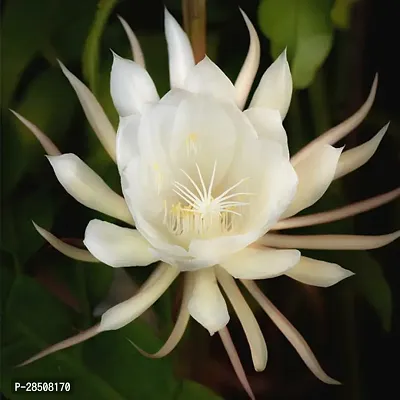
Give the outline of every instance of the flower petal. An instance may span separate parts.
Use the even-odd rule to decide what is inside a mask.
[[[42,237],[57,250],[63,254],[73,259],[86,262],[99,262],[99,260],[94,257],[91,253],[84,249],[79,248],[68,244],[59,239],[52,234],[41,227],[32,221],[35,228]]]
[[[84,244],[93,255],[102,262],[113,267],[146,266],[158,260],[149,250],[150,246],[146,239],[136,230],[125,228],[103,221],[94,219],[90,221],[86,229],[85,234]]]
[[[115,147],[115,131],[103,109],[89,89],[75,76],[59,61],[62,71],[69,81],[76,93],[89,123],[107,152],[114,161],[116,160]]]
[[[100,177],[80,159],[74,154],[69,153],[58,156],[48,156],[49,160],[57,178],[66,191],[79,202],[87,207],[111,216],[133,225],[133,220],[123,197],[112,191]]]
[[[253,96],[250,107],[261,107],[273,109],[277,109],[280,113],[283,120],[287,113],[290,103],[292,92],[292,79],[289,66],[286,55],[286,49],[266,71],[262,77],[260,82]]]
[[[229,315],[226,303],[217,284],[214,268],[210,267],[189,273],[193,275],[194,283],[193,290],[189,299],[188,308],[192,317],[209,331],[211,336],[218,331],[226,326],[229,320]]]
[[[244,12],[240,8],[240,11],[244,19],[249,32],[250,40],[249,49],[246,58],[237,78],[235,82],[236,94],[236,103],[241,110],[244,107],[258,69],[260,57],[260,42],[256,31],[250,20]]]
[[[40,143],[48,155],[54,156],[61,155],[61,153],[54,143],[52,142],[50,138],[45,135],[38,127],[28,120],[26,119],[18,113],[10,109],[11,112],[30,130],[34,135]]]
[[[338,149],[329,145],[325,145],[312,152],[307,158],[296,164],[295,168],[299,181],[296,194],[292,202],[281,218],[282,219],[289,217],[312,205],[321,198],[326,191],[333,180],[341,152],[343,148]]]
[[[285,273],[296,264],[297,264],[300,258],[300,252],[297,250],[281,250],[271,249],[260,246],[258,247],[248,247],[234,254],[227,259],[223,260],[220,264],[227,272],[236,278],[241,279],[264,279],[279,276]]]
[[[279,143],[282,147],[282,151],[285,157],[289,159],[289,155],[288,142],[286,132],[282,124],[281,116],[278,110],[274,110],[265,108],[258,107],[254,107],[246,110],[244,113],[250,121],[254,127],[258,134],[259,138],[263,138],[275,141]]]
[[[184,84],[184,89],[193,93],[198,93],[211,95],[221,100],[234,101],[235,99],[235,88],[232,83],[219,67],[206,56],[205,58],[193,67],[188,74]]]
[[[313,374],[324,383],[337,385],[341,383],[326,375],[315,356],[305,340],[302,336],[290,322],[276,308],[262,292],[254,282],[247,280],[243,280],[242,282],[245,286],[271,319],[296,350],[304,362]]]
[[[266,246],[282,248],[318,249],[329,250],[368,250],[382,247],[392,242],[400,237],[400,230],[389,234],[374,236],[352,235],[290,235],[272,234],[268,233],[257,242]]]
[[[297,264],[285,274],[289,277],[303,283],[310,285],[322,287],[329,287],[350,276],[354,275],[354,273],[339,266],[339,265],[302,256]]]
[[[389,122],[370,140],[367,142],[350,150],[344,152],[340,157],[335,174],[334,179],[337,179],[357,169],[366,163],[373,156],[385,134],[389,126]]]
[[[138,155],[138,132],[140,121],[140,115],[135,114],[125,117],[120,117],[119,126],[118,125],[116,147],[117,163],[119,171],[122,171],[128,164],[132,159]]]
[[[243,328],[249,344],[252,356],[254,367],[256,371],[263,371],[266,367],[268,355],[265,340],[258,323],[251,309],[248,305],[237,285],[232,277],[222,269],[217,267],[216,270],[217,279],[225,292],[237,315]]]
[[[184,82],[189,71],[195,64],[191,45],[189,39],[184,31],[170,13],[165,8],[165,31],[168,48],[169,64],[170,84],[171,88],[184,88]]]
[[[121,303],[110,309],[103,314],[100,324],[99,331],[116,330],[126,325],[131,322],[142,314],[155,303],[168,288],[178,275],[180,270],[172,266],[163,263],[152,273],[157,275],[157,279],[153,281],[151,285],[149,285],[131,298]],[[148,279],[152,281],[152,276]]]
[[[110,85],[111,95],[115,106],[120,116],[125,117],[137,113],[142,113],[147,104],[151,104],[157,102],[159,98],[156,88],[148,72],[140,65],[130,60],[122,58],[113,53],[114,58],[110,78]]]
[[[132,30],[129,25],[121,16],[117,15],[117,16],[121,23],[130,43],[133,58],[134,62],[141,66],[141,67],[145,68],[145,61],[143,53],[139,42],[136,36]]]

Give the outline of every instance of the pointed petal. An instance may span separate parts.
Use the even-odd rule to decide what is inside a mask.
[[[84,244],[93,255],[102,262],[110,266],[115,267],[146,266],[157,261],[157,260],[150,251],[150,246],[146,239],[136,230],[125,228],[103,221],[94,219],[90,221],[86,229],[85,234]]]
[[[295,328],[276,308],[262,292],[255,283],[244,279],[242,282],[252,295],[275,324],[292,345],[310,370],[318,379],[328,384],[341,384],[330,377],[325,373],[305,340]]]
[[[127,22],[121,17],[122,16],[117,15],[118,19],[119,19],[126,34],[130,43],[133,58],[134,62],[141,66],[141,67],[145,68],[145,61],[144,57],[139,41]]]
[[[258,69],[260,58],[260,44],[258,36],[253,24],[241,8],[240,11],[244,19],[249,32],[250,40],[249,49],[246,58],[237,78],[235,82],[236,94],[236,102],[239,108],[243,109],[252,86],[256,74]]]
[[[86,250],[75,247],[64,242],[32,221],[35,228],[42,237],[57,250],[63,254],[73,259],[86,262],[99,262],[99,260],[94,257],[91,253]]]
[[[162,262],[153,273],[157,275],[157,280],[155,280],[145,290],[141,290],[134,296],[110,309],[103,314],[100,324],[99,331],[116,330],[126,325],[134,320],[143,313],[155,303],[168,288],[178,275],[179,271],[178,269]]]
[[[236,278],[241,279],[264,279],[279,276],[285,273],[296,264],[297,264],[300,258],[300,252],[297,250],[283,250],[270,249],[260,246],[256,247],[248,247],[234,254],[227,259],[223,260],[220,264],[227,272]]]
[[[138,155],[138,133],[141,116],[136,114],[125,117],[120,117],[119,125],[117,132],[117,143],[116,147],[117,159],[117,164],[119,171],[122,171],[134,157]]]
[[[192,49],[189,39],[186,34],[171,14],[165,8],[165,31],[168,48],[170,82],[171,88],[184,88],[184,82],[190,69],[195,65]]]
[[[299,181],[296,194],[292,202],[281,218],[282,219],[289,217],[312,205],[321,198],[326,191],[333,180],[342,149],[337,149],[329,145],[325,145],[317,149],[305,159],[296,165],[295,168]]]
[[[243,388],[246,392],[251,400],[255,400],[256,399],[248,381],[246,374],[240,360],[239,356],[229,333],[228,329],[225,327],[218,332],[235,372]]]
[[[306,257],[301,257],[299,263],[286,273],[287,276],[300,282],[310,285],[322,287],[329,287],[350,276],[354,275],[354,273],[341,267],[336,264],[310,258]]]
[[[281,116],[278,110],[267,109],[267,108],[256,107],[254,108],[250,108],[244,111],[244,115],[246,115],[255,129],[259,137],[259,138],[272,140],[277,142],[281,145],[284,156],[289,160],[289,155],[288,142],[286,132],[282,124]]]
[[[214,268],[210,267],[187,273],[193,274],[194,284],[193,290],[189,299],[188,308],[191,316],[208,330],[211,336],[218,331],[226,326],[229,320],[229,315],[226,303],[217,284]]]
[[[62,71],[69,81],[76,93],[84,111],[89,123],[107,152],[114,161],[116,160],[115,147],[115,131],[103,109],[89,89],[74,75],[60,62],[59,63]]]
[[[161,358],[166,356],[173,351],[178,344],[182,338],[184,334],[190,318],[190,315],[188,309],[188,304],[190,296],[192,291],[193,281],[191,274],[185,274],[185,282],[184,286],[182,302],[180,308],[177,320],[171,333],[169,337],[163,346],[157,352],[152,354],[145,351],[138,347],[138,346],[128,339],[131,343],[141,354],[147,357],[152,358]]]
[[[389,234],[376,236],[348,235],[302,235],[298,236],[292,235],[267,234],[257,242],[266,246],[282,248],[316,249],[331,250],[368,250],[382,247],[392,242],[400,237],[400,230]]]
[[[244,331],[250,347],[254,367],[256,371],[263,371],[266,367],[268,355],[267,352],[267,347],[262,333],[258,323],[255,317],[234,280],[227,272],[220,268],[216,268],[216,273],[218,281],[222,287],[233,307],[239,319]]]
[[[346,120],[322,134],[308,144],[292,157],[291,161],[294,166],[311,154],[310,153],[324,144],[334,144],[355,129],[364,119],[368,113],[374,101],[378,82],[378,75],[376,75],[373,82],[369,95],[365,103],[350,117]]]
[[[372,139],[365,143],[350,150],[344,152],[340,157],[336,171],[334,179],[337,179],[357,169],[366,163],[373,156],[385,134],[389,126],[389,123],[383,127]]]
[[[221,100],[230,101],[235,101],[235,88],[232,83],[219,67],[206,56],[205,58],[197,64],[190,70],[184,83],[184,89],[190,92],[211,95]]]
[[[273,109],[277,109],[280,113],[283,120],[287,113],[290,103],[292,92],[292,79],[289,66],[286,55],[286,49],[266,71],[261,79],[258,87],[255,92],[249,107],[261,107]]]
[[[38,127],[15,111],[10,109],[11,112],[30,130],[34,135],[40,143],[47,154],[53,156],[61,155],[61,153],[54,143],[52,142],[50,138],[45,135]]]
[[[45,349],[17,366],[20,367],[27,365],[44,357],[51,354],[63,349],[70,347],[89,339],[93,337],[99,333],[99,324],[98,324],[72,337],[60,342]]]
[[[121,57],[114,53],[113,54],[114,57],[111,71],[110,82],[110,90],[114,105],[120,116],[125,117],[137,113],[142,113],[147,105],[157,102],[159,98],[155,85],[147,71],[140,65],[130,60]]]
[[[96,173],[74,154],[69,153],[58,156],[49,156],[48,158],[57,178],[66,191],[79,202],[85,206],[116,218],[133,225],[133,220],[125,202],[124,198],[120,196],[109,188],[106,184]]]
[[[371,210],[390,202],[400,197],[400,187],[389,192],[355,203],[343,207],[328,211],[297,217],[290,218],[279,222],[273,227],[273,230],[279,230],[296,228],[300,227],[311,226],[339,220]]]

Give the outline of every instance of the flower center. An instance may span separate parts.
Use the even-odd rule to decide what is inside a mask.
[[[188,239],[197,236],[208,238],[219,235],[231,233],[235,231],[242,215],[242,208],[250,204],[247,202],[239,201],[241,197],[254,195],[253,193],[241,192],[233,192],[249,178],[243,178],[216,197],[213,196],[214,184],[217,164],[215,161],[208,188],[206,185],[198,164],[196,164],[200,185],[197,184],[193,178],[183,170],[180,171],[186,176],[193,187],[192,190],[187,186],[177,181],[174,182],[174,193],[181,199],[169,208],[166,201],[164,205],[164,223],[170,232],[177,236],[182,236]]]

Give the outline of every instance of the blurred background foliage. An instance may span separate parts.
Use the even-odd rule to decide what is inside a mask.
[[[137,0],[8,0],[2,2],[1,73],[2,94],[1,115],[2,132],[1,161],[2,219],[1,252],[2,350],[1,391],[6,399],[23,397],[11,392],[12,379],[31,378],[73,379],[74,396],[60,395],[56,398],[97,399],[220,399],[207,386],[226,399],[246,399],[219,341],[192,322],[184,341],[172,355],[162,360],[149,360],[140,355],[127,339],[134,341],[149,351],[156,350],[167,337],[176,314],[176,305],[179,299],[179,282],[160,299],[149,314],[121,330],[105,333],[81,345],[58,353],[18,370],[13,367],[34,353],[93,324],[96,307],[106,296],[113,280],[113,270],[103,265],[82,264],[65,258],[47,245],[34,229],[31,220],[70,242],[78,244],[87,223],[96,213],[84,208],[67,195],[58,183],[35,138],[8,110],[13,109],[40,127],[63,152],[77,153],[119,193],[118,173],[86,121],[75,94],[59,68],[57,58],[91,88],[115,126],[118,120],[109,95],[109,75],[112,58],[110,48],[125,57],[130,57],[129,44],[117,16],[124,16],[138,36],[145,54],[147,67],[161,95],[168,91],[168,63],[163,28],[163,7],[161,2]],[[234,80],[247,52],[248,33],[238,10],[239,4],[257,26],[262,45],[261,67],[256,80],[286,46],[296,89],[286,123],[291,151],[295,151],[320,133],[353,113],[364,102],[376,70],[381,74],[376,103],[366,121],[342,143],[348,148],[368,140],[390,119],[389,132],[372,160],[361,169],[333,185],[312,211],[325,210],[391,190],[399,183],[399,79],[392,42],[400,36],[395,4],[389,0],[244,0],[236,2],[224,0],[208,0],[208,55]],[[397,384],[393,349],[399,328],[399,285],[400,281],[398,242],[384,248],[369,252],[307,252],[327,261],[334,261],[355,272],[356,276],[332,288],[322,290],[280,278],[264,282],[263,287],[273,301],[306,337],[327,372],[344,383],[343,387],[327,387],[315,379],[269,320],[254,306],[270,347],[270,361],[265,372],[256,374],[252,370],[248,349],[238,323],[232,318],[232,331],[258,399],[372,399],[389,397]],[[349,233],[379,234],[389,232],[399,228],[399,205],[398,201],[352,219],[303,230],[310,233]],[[144,279],[146,272],[134,270],[129,276],[128,293]],[[165,5],[181,21],[181,0],[166,0]]]

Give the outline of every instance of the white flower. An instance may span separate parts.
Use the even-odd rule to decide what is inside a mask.
[[[338,265],[301,256],[299,249],[369,249],[385,245],[399,237],[399,232],[381,236],[291,236],[267,232],[337,220],[373,208],[399,197],[400,189],[338,210],[300,217],[289,218],[315,203],[325,193],[332,181],[363,165],[374,153],[388,126],[368,142],[347,152],[331,146],[362,122],[372,104],[376,89],[376,80],[367,102],[352,117],[319,137],[290,159],[286,133],[282,123],[289,107],[292,90],[292,81],[285,51],[265,72],[247,110],[243,111],[259,62],[259,43],[255,30],[247,16],[243,14],[250,33],[250,50],[234,86],[208,57],[195,65],[188,37],[170,14],[165,12],[165,26],[169,53],[171,89],[161,100],[144,65],[143,55],[137,40],[125,21],[121,20],[131,42],[135,62],[115,56],[111,74],[111,94],[121,118],[116,136],[101,107],[85,85],[62,66],[63,71],[76,91],[91,125],[112,158],[116,160],[121,179],[123,197],[113,192],[96,173],[73,154],[61,154],[52,142],[30,122],[16,114],[36,135],[49,155],[49,160],[60,183],[77,200],[86,206],[131,224],[133,228],[125,228],[100,220],[91,220],[86,229],[84,243],[90,252],[67,245],[40,227],[36,227],[40,234],[61,252],[73,258],[91,262],[100,261],[113,267],[142,266],[161,261],[149,279],[136,295],[105,312],[99,324],[85,332],[45,350],[25,363],[29,362],[88,338],[102,331],[117,329],[131,322],[149,308],[158,299],[181,272],[185,271],[184,294],[180,314],[173,332],[163,348],[152,357],[160,357],[169,353],[179,341],[191,316],[212,333],[219,332],[240,380],[251,397],[253,396],[226,328],[230,316],[220,286],[234,308],[248,339],[255,369],[263,371],[267,362],[267,346],[257,322],[233,278],[240,280],[292,344],[312,372],[325,383],[339,383],[326,375],[303,338],[269,301],[252,280],[270,278],[284,274],[303,283],[325,287],[332,285],[353,274]]]

